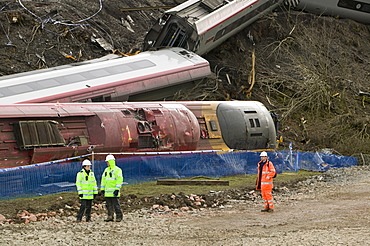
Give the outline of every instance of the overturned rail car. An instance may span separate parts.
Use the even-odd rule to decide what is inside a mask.
[[[234,102],[167,102],[157,103],[153,102],[111,103],[60,103],[0,105],[0,168],[5,168],[49,161],[87,154],[91,151],[100,152],[136,152],[226,149],[257,149],[274,148],[276,139],[276,129],[272,118],[269,112],[261,103],[253,101],[236,101]]]
[[[300,0],[300,2],[296,8],[302,10],[312,13],[323,15],[337,16],[336,17],[352,19],[356,21],[369,24],[370,22],[370,0],[309,0]]]
[[[143,52],[133,56],[123,57],[116,55],[111,55],[93,60],[45,69],[5,76],[0,77],[0,104],[47,102],[62,102],[111,101],[126,101],[132,96],[136,96],[139,94],[149,93],[153,91],[178,85],[204,78],[211,74],[208,61],[194,53],[181,48],[171,48],[155,51]],[[172,95],[172,91],[170,95],[163,94],[167,91],[162,89],[161,94],[164,98]]]
[[[293,7],[296,6],[299,0],[233,0],[229,1],[219,0],[189,0],[165,12],[158,20],[145,37],[143,47],[144,50],[149,50],[156,47],[182,47],[201,55],[206,53],[219,45],[227,39],[246,27],[262,16],[270,12],[277,7],[284,3]]]

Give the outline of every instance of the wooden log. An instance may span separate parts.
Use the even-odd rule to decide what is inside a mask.
[[[229,181],[221,180],[186,180],[168,179],[165,179],[161,180],[157,180],[157,185],[220,185],[227,186],[229,185]]]

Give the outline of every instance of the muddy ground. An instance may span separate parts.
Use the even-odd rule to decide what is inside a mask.
[[[0,245],[154,245],[262,245],[266,244],[275,245],[364,245],[370,238],[368,227],[370,216],[368,212],[370,208],[368,195],[370,191],[370,168],[358,166],[349,168],[331,169],[325,173],[297,183],[295,188],[290,189],[286,186],[278,187],[279,192],[275,194],[276,208],[274,213],[261,213],[262,202],[260,198],[254,200],[237,197],[230,199],[222,206],[211,208],[185,211],[180,209],[172,209],[168,211],[156,209],[143,209],[125,213],[123,222],[103,222],[104,216],[94,217],[91,223],[75,223],[75,216],[63,216],[39,222],[24,224],[0,224],[2,234]]]

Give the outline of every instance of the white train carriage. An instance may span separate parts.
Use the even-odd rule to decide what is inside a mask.
[[[366,23],[370,23],[370,0],[356,0],[358,1],[350,0],[301,0],[296,9],[306,10],[305,11],[318,14],[334,16],[337,16],[341,18],[347,18],[352,19],[356,21]]]
[[[131,96],[185,83],[203,78],[211,74],[208,61],[197,55],[182,48],[171,48],[154,51],[150,51],[127,57],[122,57],[115,55],[110,55],[106,57],[85,62],[67,65],[6,76],[0,77],[0,104],[47,102],[75,102],[98,101],[126,101]]]
[[[190,0],[165,12],[144,38],[143,50],[149,50],[155,47],[182,47],[201,55],[211,50],[219,45],[227,39],[243,29],[262,16],[270,12],[284,2],[289,5],[295,6],[298,0],[205,0]]]

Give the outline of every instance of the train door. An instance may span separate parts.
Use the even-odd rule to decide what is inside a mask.
[[[179,27],[176,23],[171,23],[167,30],[167,32],[160,46],[180,47],[185,48],[186,44],[186,40],[187,36],[185,31]]]

